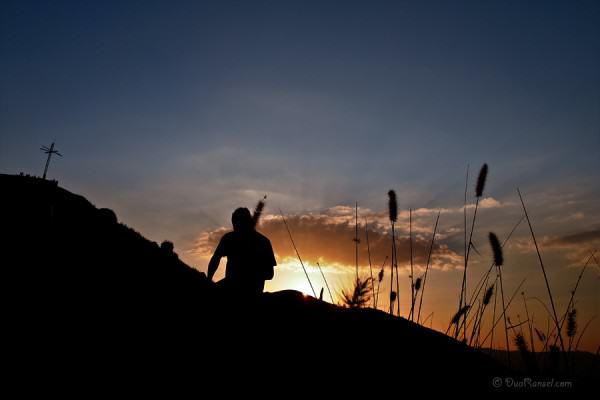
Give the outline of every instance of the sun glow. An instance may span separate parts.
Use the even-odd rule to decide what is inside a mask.
[[[323,288],[323,300],[330,302],[338,303],[340,289],[349,285],[353,278],[353,269],[348,267],[338,266],[327,266],[321,265],[321,270],[316,263],[308,262],[303,261],[304,269],[297,259],[287,258],[280,261],[275,268],[275,275],[273,280],[266,282],[265,291],[294,290],[299,291],[306,295],[318,297]],[[331,297],[329,293],[331,290]]]

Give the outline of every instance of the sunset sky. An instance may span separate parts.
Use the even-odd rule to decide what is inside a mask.
[[[278,213],[282,208],[317,292],[324,286],[316,261],[320,262],[335,297],[352,283],[355,274],[354,205],[358,201],[361,277],[369,274],[364,222],[367,217],[374,275],[390,251],[391,241],[387,209],[387,190],[396,189],[400,211],[398,226],[401,315],[407,316],[409,304],[408,209],[413,208],[415,276],[423,271],[437,211],[441,216],[421,315],[433,314],[433,327],[444,331],[458,303],[463,263],[463,201],[466,169],[469,164],[468,203],[469,221],[473,211],[475,179],[483,162],[490,169],[475,228],[468,286],[469,290],[492,262],[487,236],[493,230],[502,241],[523,215],[516,188],[523,192],[559,312],[563,313],[582,266],[594,249],[600,249],[600,9],[599,1],[514,1],[2,1],[0,7],[0,172],[42,174],[46,158],[39,148],[54,141],[64,157],[51,160],[49,175],[63,187],[117,213],[119,219],[153,241],[172,240],[181,259],[203,272],[220,236],[230,228],[231,211],[240,206],[251,208],[267,193],[267,206],[259,230],[271,238],[279,265],[266,290],[294,289],[311,292]],[[550,303],[528,227],[523,221],[505,247],[504,292],[509,297],[523,278],[525,295]],[[594,317],[579,347],[594,352],[600,343],[600,266],[591,260],[576,295],[579,331]],[[548,317],[538,300],[528,300],[535,325],[546,331]],[[513,322],[526,319],[520,293],[510,311]],[[381,291],[389,291],[389,282],[383,280]]]

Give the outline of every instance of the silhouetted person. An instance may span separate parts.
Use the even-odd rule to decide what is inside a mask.
[[[209,263],[207,277],[211,281],[222,257],[227,257],[225,278],[222,282],[227,289],[239,294],[259,294],[263,292],[265,280],[273,278],[273,267],[277,264],[274,255],[269,239],[255,230],[250,211],[246,208],[237,208],[232,215],[233,231],[225,234],[221,239]]]

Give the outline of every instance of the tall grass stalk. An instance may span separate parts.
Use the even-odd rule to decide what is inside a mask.
[[[463,214],[464,248],[464,268],[463,281],[461,284],[461,291],[459,305],[459,310],[462,306],[463,300],[464,282],[466,279],[466,268],[468,247],[467,237],[468,233],[467,228],[467,195],[468,191],[469,171],[470,166],[471,165],[467,164],[467,169],[466,173],[464,193]]]
[[[365,217],[365,229],[366,241],[367,245],[368,257],[370,276],[373,296],[372,295],[373,301],[373,307],[376,308],[375,299],[375,291],[373,274],[372,267],[370,248],[370,245],[368,231],[368,221],[366,215]]]
[[[549,345],[550,335],[551,335],[550,330],[550,321],[552,320],[551,313],[548,312],[547,321],[546,338],[546,342],[544,343],[544,347],[543,351],[550,350],[548,349]]]
[[[414,294],[412,301],[413,306],[410,312],[410,316],[412,317],[412,321],[414,322],[414,306],[416,303],[416,299],[421,289],[423,280],[423,277],[418,277],[414,282],[413,288]]]
[[[494,295],[496,291],[494,290],[495,286],[495,281],[493,284],[486,289],[486,292],[482,301],[483,305],[477,328],[477,337],[476,342],[478,348],[479,346],[479,342],[481,329],[484,313],[491,300],[492,295]]]
[[[495,262],[492,262],[489,268],[486,273],[482,275],[476,286],[476,290],[474,290],[467,304],[472,304],[479,296],[482,290],[485,285],[484,284],[487,280],[489,275],[495,266]],[[521,223],[525,218],[524,214],[519,220],[513,227],[508,235],[502,243],[501,248],[504,249],[504,248],[512,236],[515,231]],[[468,317],[469,312],[467,312]]]
[[[543,346],[547,341],[546,340],[546,335],[541,331],[537,328],[534,328],[534,330],[538,339]],[[543,347],[542,352],[546,351],[545,350],[545,347]]]
[[[532,352],[535,354],[534,338],[533,333],[533,322],[529,315],[526,297],[524,292],[521,292],[526,313],[527,319],[529,321],[529,325],[528,323],[530,337],[531,347]]]
[[[288,233],[294,249],[301,265],[305,274],[312,291],[315,298],[317,298],[317,296],[306,269],[301,258],[297,248],[294,241],[290,230],[283,213],[281,209],[279,209],[280,213],[281,216],[285,226]]]
[[[508,302],[507,302],[505,307],[503,307],[502,313],[495,321],[491,321],[493,322],[492,328],[484,338],[482,342],[482,344],[486,342],[489,337],[494,330],[495,326],[505,317],[506,312],[510,306],[510,305],[526,280],[527,279],[523,279],[517,287]]]
[[[592,321],[592,320],[596,318],[596,316],[593,316],[592,318],[588,320],[588,321],[581,332],[575,346],[574,351],[576,352],[579,347],[580,343],[585,332]]]
[[[552,329],[550,326],[549,321],[553,319],[552,314],[551,312],[543,301],[538,297],[533,296],[526,299],[530,300],[534,300],[536,301],[541,305],[542,305],[546,312],[548,317],[548,325],[545,336],[545,341],[543,341],[543,347],[542,352],[546,351],[547,348],[549,344],[549,342],[551,338],[556,329],[556,325],[554,323]]]
[[[564,323],[568,318],[569,311],[574,304],[574,298],[584,273],[587,266],[590,262],[595,256],[596,250],[594,250],[589,256],[581,270],[577,280],[574,288],[571,292],[571,296],[568,304],[564,314],[560,322],[560,329],[562,330]],[[554,344],[556,345],[557,343],[555,340]]]
[[[412,233],[412,207],[409,210],[409,239],[410,261],[410,265],[411,287],[411,308],[409,318],[414,322],[414,316],[415,294],[414,279],[413,260],[413,256]]]
[[[358,233],[358,204],[356,201],[355,206],[355,235],[354,239],[355,245],[355,252],[356,272],[356,280],[358,281],[359,277],[358,264],[358,246],[359,242]]]
[[[397,220],[397,211],[398,213],[396,194],[394,190],[388,190],[388,204],[389,218],[391,223],[392,239],[392,255],[391,262],[390,285],[390,306],[389,310],[390,314],[393,314],[392,292],[394,292],[393,289],[394,267],[396,262],[395,239],[395,224]],[[395,301],[395,295],[394,298]]]
[[[577,314],[577,310],[576,308],[572,308],[568,315],[567,320],[567,335],[569,342],[568,348],[568,352],[570,353],[573,341],[577,331],[577,324],[576,320]]]
[[[476,332],[477,328],[477,323],[478,317],[483,307],[482,302],[483,301],[479,301],[479,303],[477,309],[473,318],[473,325],[471,335],[468,342],[471,347],[472,342],[475,337]],[[466,342],[466,337],[465,340]]]
[[[492,324],[495,320],[497,305],[498,290],[495,290],[494,297],[494,307],[493,311]],[[494,340],[494,329],[492,328],[491,338],[490,345],[490,355],[491,353],[491,349],[493,349],[494,343],[493,338]],[[497,272],[495,281],[497,284],[497,282],[499,278]]]
[[[511,330],[516,330],[516,328],[519,328],[521,334],[523,333],[522,330],[521,326],[525,324],[529,321],[522,321],[520,320],[520,316],[518,313],[517,316],[518,321],[516,324],[512,324],[510,317],[507,317],[509,325],[508,329]]]
[[[503,260],[502,248],[496,235],[492,232],[489,232],[489,238],[490,244],[492,248],[494,260],[494,263],[497,267],[500,284],[502,304],[505,309],[505,303],[503,287],[502,270]],[[506,350],[507,354],[508,366],[510,367],[511,363],[510,356],[510,351],[508,334],[508,330],[506,318],[506,314],[503,313],[504,318],[504,322],[506,341]]]
[[[257,204],[253,212],[252,217],[252,222],[254,227],[258,226],[259,221],[265,206],[266,198],[267,200],[267,195],[265,194],[263,198]]]
[[[375,304],[375,309],[379,308],[378,307],[378,301],[380,289],[381,282],[383,281],[385,264],[388,258],[387,254],[382,264],[380,272],[378,274],[378,282],[376,295]]]
[[[479,309],[474,318],[474,322],[472,334],[469,343],[471,344],[475,338],[479,336],[478,332],[480,328],[483,317],[484,312],[488,305],[494,292],[494,284],[488,287],[486,281],[486,285],[487,289],[480,303]],[[477,339],[475,343],[477,345],[478,341]]]
[[[463,281],[461,284],[461,290],[458,309],[460,310],[463,305],[463,300],[464,286],[466,278],[466,274],[467,254],[468,253],[467,246],[467,198],[469,175],[469,169],[470,165],[468,163],[467,166],[464,193],[463,213],[464,249],[464,266]],[[459,336],[458,335],[458,330],[459,328],[457,324],[457,329],[455,333],[455,337]],[[469,304],[473,304],[470,301]]]
[[[433,324],[433,320],[434,312],[431,312],[429,315],[424,318],[422,326],[425,326],[426,322],[431,318],[430,324],[430,328],[432,328]]]
[[[397,294],[396,301],[397,315],[399,318],[400,314],[400,297],[399,282],[398,261],[398,253],[396,240],[394,240],[393,245],[394,243],[395,263],[395,270],[396,286]]]
[[[463,278],[461,288],[460,300],[459,302],[461,306],[463,303],[463,298],[466,305],[467,281],[467,271],[468,263],[470,252],[472,245],[472,239],[474,231],[479,202],[482,196],[486,181],[488,172],[488,167],[485,163],[480,170],[477,181],[476,188],[476,203],[472,220],[471,228],[468,242],[466,248],[466,252],[464,266]],[[464,327],[464,335],[466,338],[466,321]],[[458,331],[456,334],[458,335]]]
[[[318,261],[317,263],[317,267],[318,265],[319,270],[324,281],[329,294],[333,305],[334,302],[334,300],[332,294],[332,293],[329,286],[324,274],[320,265]]]
[[[438,225],[440,214],[440,210],[438,212],[433,232],[430,246],[427,260],[425,274],[424,272],[421,292],[417,317],[417,323],[419,323],[423,299],[427,278],[428,270],[431,259],[434,243]]]
[[[541,256],[535,235],[532,226],[520,191],[517,187],[517,192],[519,196],[529,227],[536,250],[548,292],[553,313],[554,321],[556,325],[558,331],[557,333],[559,338],[561,349],[564,354],[565,348],[559,323],[555,305],[544,265]]]
[[[474,290],[469,300],[468,304],[472,304],[478,298],[480,294],[482,289],[487,285],[488,277],[492,270],[496,265],[494,260],[485,274],[483,274],[476,286],[476,290]],[[517,228],[525,218],[524,214],[519,220],[513,227],[499,248],[502,250],[508,242]],[[495,296],[494,315],[495,315],[497,296],[498,290],[495,291]],[[497,270],[495,282],[497,282],[499,278],[498,269]],[[467,318],[470,311],[468,309],[467,314]]]
[[[535,356],[535,353],[532,353],[527,346],[526,340],[522,332],[516,334],[515,339],[515,344],[522,358],[529,373],[537,376],[539,371],[537,363]]]
[[[451,322],[452,325],[458,325],[459,322],[464,314],[470,306],[468,305],[466,305],[456,312],[454,316],[452,317]]]
[[[368,290],[369,282],[370,278],[366,278],[365,280],[357,279],[354,285],[353,289],[350,294],[342,290],[341,296],[342,300],[342,304],[350,308],[361,308],[365,306],[370,300],[369,289]]]
[[[584,327],[577,341],[574,352],[575,351],[576,352],[579,347],[580,342],[582,339],[585,332],[590,324],[596,317],[597,316],[592,316],[594,317],[590,318]],[[600,269],[600,264],[596,258],[594,254],[596,250],[592,253],[592,257],[597,265]],[[600,346],[595,354],[598,355],[598,350],[600,350]]]

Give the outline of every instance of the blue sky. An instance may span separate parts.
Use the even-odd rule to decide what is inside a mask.
[[[269,196],[267,212],[276,213],[278,207],[295,214],[318,213],[359,202],[365,213],[385,211],[387,190],[397,189],[400,208],[454,208],[461,207],[466,165],[471,165],[471,181],[484,161],[491,167],[487,195],[501,203],[505,214],[489,214],[485,228],[506,231],[517,214],[515,188],[520,187],[528,195],[542,235],[557,236],[600,231],[600,156],[600,3],[594,1],[220,1],[3,1],[0,7],[0,172],[41,174],[45,160],[38,148],[55,140],[64,157],[53,161],[48,174],[66,188],[87,197],[98,206],[114,208],[120,219],[155,241],[171,239],[185,260],[203,270],[206,260],[194,253],[201,235],[229,225],[230,212],[239,205],[252,207],[266,192]],[[458,222],[448,223],[448,244],[453,244],[450,233]],[[599,312],[597,295],[590,307]]]
[[[1,36],[2,142],[2,169],[34,169],[40,162],[31,148],[55,139],[69,157],[60,164],[79,165],[73,179],[88,180],[90,175],[109,175],[111,182],[143,181],[186,172],[176,160],[211,155],[236,149],[248,168],[241,178],[272,180],[274,174],[295,185],[325,170],[324,179],[337,182],[347,194],[335,193],[341,200],[350,201],[375,189],[397,184],[425,186],[428,196],[439,181],[448,181],[463,175],[466,163],[479,165],[483,160],[512,176],[511,166],[522,163],[523,183],[569,179],[598,171],[599,159],[592,151],[600,142],[600,9],[596,2],[377,2],[125,2],[18,2],[3,2]],[[221,161],[224,174],[236,174],[241,166]]]

